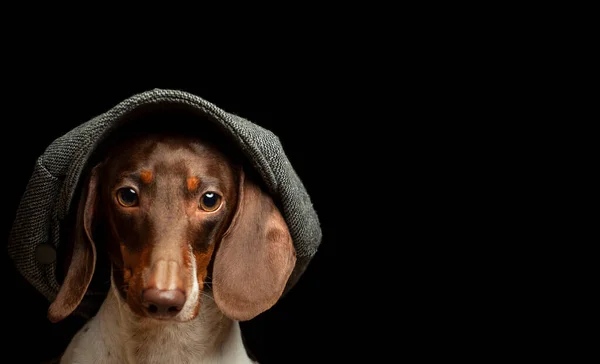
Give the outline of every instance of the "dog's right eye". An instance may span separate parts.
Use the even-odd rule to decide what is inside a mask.
[[[126,188],[122,188],[117,191],[117,198],[119,203],[123,206],[128,207],[132,207],[138,204],[138,198],[137,193],[134,189],[129,187],[124,187]]]

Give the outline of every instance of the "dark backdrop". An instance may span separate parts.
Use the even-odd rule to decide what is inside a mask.
[[[334,130],[349,121],[341,118],[335,96],[346,86],[331,74],[313,74],[300,69],[283,73],[268,68],[239,70],[234,68],[219,72],[165,76],[158,78],[154,72],[124,68],[118,76],[107,77],[96,69],[86,68],[78,70],[68,63],[40,68],[13,65],[14,74],[3,103],[3,161],[2,170],[4,218],[2,228],[6,241],[20,197],[31,174],[35,160],[53,140],[78,125],[107,110],[122,100],[136,93],[155,88],[176,88],[194,93],[229,111],[251,120],[278,135],[290,160],[311,196],[322,225],[323,239],[320,249],[295,288],[272,309],[242,325],[249,347],[263,364],[313,362],[315,358],[335,357],[345,343],[338,338],[346,333],[340,332],[340,309],[344,310],[348,302],[343,300],[343,291],[337,283],[343,278],[338,266],[338,253],[342,244],[340,232],[350,226],[341,223],[338,213],[344,195],[342,186],[348,182],[341,172],[338,161],[348,152],[342,146],[346,136],[343,131]],[[35,363],[59,353],[82,322],[73,318],[54,325],[46,320],[47,301],[30,287],[13,269],[4,249],[2,266],[5,270],[3,333],[10,335],[4,355],[18,354],[18,362]],[[25,350],[20,346],[27,342]]]

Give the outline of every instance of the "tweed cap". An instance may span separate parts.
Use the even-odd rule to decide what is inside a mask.
[[[61,270],[56,254],[65,243],[66,236],[63,227],[72,208],[79,182],[85,173],[85,168],[96,149],[107,136],[123,127],[134,113],[143,110],[179,108],[184,109],[198,116],[198,120],[208,121],[229,137],[232,144],[245,158],[259,176],[281,211],[288,225],[297,254],[297,262],[286,288],[286,292],[297,282],[320,245],[322,234],[318,218],[306,189],[287,158],[279,138],[270,131],[246,119],[223,110],[198,96],[179,90],[155,89],[132,96],[103,113],[80,125],[53,141],[36,161],[32,174],[19,204],[9,237],[8,252],[18,271],[42,294],[49,300],[54,300],[61,286],[56,272]],[[98,307],[105,292],[95,290],[91,287],[77,312],[85,316]]]

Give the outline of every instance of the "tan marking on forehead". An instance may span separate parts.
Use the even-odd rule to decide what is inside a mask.
[[[187,180],[187,188],[189,192],[191,192],[195,191],[198,187],[200,183],[200,179],[197,177],[188,177]]]
[[[141,181],[145,184],[148,184],[152,182],[153,178],[153,176],[152,171],[148,170],[142,170],[140,173],[140,177]]]

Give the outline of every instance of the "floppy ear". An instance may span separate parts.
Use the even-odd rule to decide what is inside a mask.
[[[74,237],[72,255],[67,273],[56,298],[51,304],[48,311],[48,317],[51,322],[57,322],[62,320],[71,314],[79,304],[84,296],[90,283],[95,269],[96,259],[96,249],[92,238],[91,227],[98,195],[98,184],[99,166],[95,166],[91,172],[88,185],[83,188],[79,203],[75,225]]]
[[[239,199],[237,210],[229,227],[222,238],[215,257],[212,282],[215,301],[223,313],[231,319],[243,321],[251,319],[273,306],[280,297],[296,262],[296,254],[288,228],[283,217],[269,195],[261,190],[259,186],[246,179],[242,170],[240,177]]]

